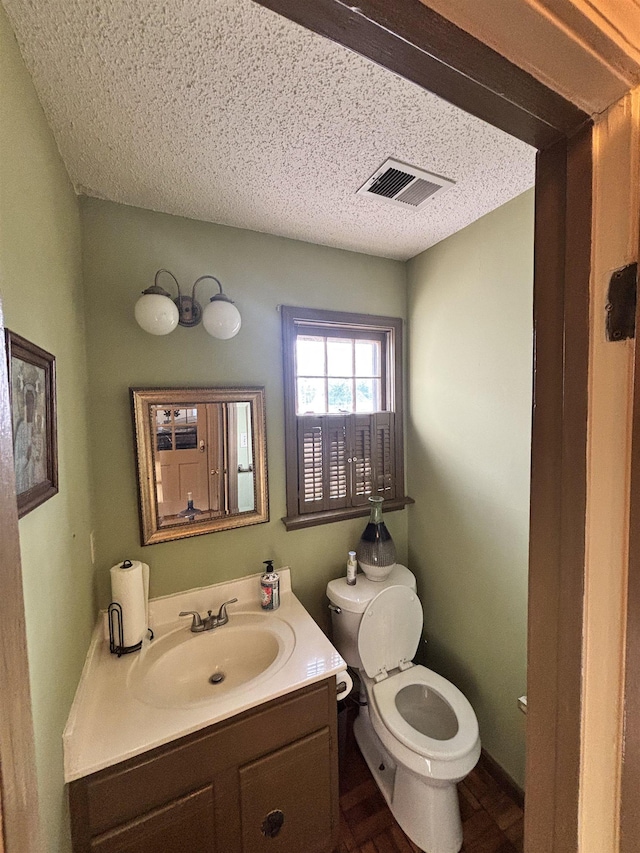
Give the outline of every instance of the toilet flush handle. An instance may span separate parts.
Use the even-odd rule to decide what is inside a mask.
[[[338,614],[342,612],[340,607],[336,606],[331,603],[328,606],[329,609],[334,612]]]

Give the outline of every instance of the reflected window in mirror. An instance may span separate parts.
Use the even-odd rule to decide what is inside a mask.
[[[138,469],[142,539],[145,544],[268,521],[265,429],[264,424],[264,391],[260,388],[210,389],[132,389]]]

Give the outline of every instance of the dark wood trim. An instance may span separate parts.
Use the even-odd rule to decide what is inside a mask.
[[[524,809],[525,801],[525,796],[523,790],[494,758],[482,747],[478,766],[491,776],[501,790],[509,796],[520,808]]]
[[[1,309],[0,310],[0,586],[2,590],[0,597],[0,682],[2,686],[2,700],[0,704],[0,795],[2,807],[2,828],[5,853],[35,853],[39,848],[38,803],[25,622],[12,441],[12,426],[9,400],[7,363]]]
[[[295,343],[296,337],[294,319],[298,312],[293,308],[285,306],[281,308],[282,320],[284,413],[286,498],[287,518],[292,520],[299,516],[298,507],[298,444],[295,394],[289,393],[288,389],[295,387]],[[316,320],[314,316],[308,319]]]
[[[536,182],[536,210],[535,245],[534,288],[535,365],[534,384],[534,414],[532,436],[531,507],[529,562],[536,571],[530,571],[529,582],[528,669],[526,745],[527,759],[525,834],[529,851],[552,851],[555,790],[557,689],[558,681],[557,661],[559,605],[560,528],[557,522],[561,512],[559,477],[562,465],[562,370],[556,370],[563,358],[563,301],[566,159],[566,143],[560,142],[538,156]],[[541,813],[545,815],[543,822],[538,819]]]
[[[633,662],[625,667],[623,750],[620,808],[620,853],[636,853],[640,848],[640,809],[638,805],[638,793],[640,789],[640,668],[637,663],[640,659],[640,524],[638,520],[640,516],[640,348],[636,332],[634,375],[629,517],[630,521],[626,640],[626,662]],[[640,329],[640,300],[636,312],[636,330]]]
[[[283,517],[282,521],[288,531],[294,530],[356,518],[370,516],[370,506],[360,507],[342,509],[328,510],[324,512],[311,513],[289,517]],[[384,502],[384,514],[404,509],[408,505],[416,502],[410,497],[406,496],[401,498],[390,500]]]
[[[567,172],[563,317],[563,399],[561,491],[561,515],[558,521],[561,547],[559,567],[558,638],[557,658],[558,664],[556,731],[555,828],[554,853],[574,851],[578,848],[578,804],[581,755],[583,671],[582,652],[584,608],[585,534],[587,465],[589,339],[589,301],[591,266],[592,190],[592,127],[590,123],[567,141]],[[530,611],[530,621],[538,620],[540,615],[536,609]]]
[[[306,4],[295,0],[255,0],[260,4],[368,58],[480,118],[540,149],[573,132],[589,119],[585,113],[524,71],[417,0],[364,0],[356,6],[349,0],[315,0]]]
[[[582,655],[586,490],[588,331],[591,219],[591,127],[587,127],[575,136],[539,154],[537,175],[534,306],[535,358],[531,499],[528,666],[526,851],[563,853],[578,850],[578,803],[581,731]]]
[[[350,7],[345,0],[318,0],[314,3],[297,3],[292,0],[255,0],[265,6],[365,56],[539,149],[536,193],[534,405],[532,455],[527,752],[527,806],[525,824],[525,853],[574,853],[577,849],[580,743],[586,469],[586,428],[588,361],[588,293],[591,247],[591,129],[588,116],[504,59],[415,0],[399,0],[393,4],[372,0]]]
[[[405,363],[403,325],[402,321],[397,321],[394,333],[390,339],[391,350],[388,354],[389,364],[393,366],[394,374],[393,388],[388,390],[388,395],[395,413],[394,437],[395,441],[395,464],[396,500],[402,500],[406,503],[413,503],[412,499],[403,497],[406,489],[404,465],[405,445],[404,411]]]
[[[334,311],[327,309],[314,309],[298,306],[280,306],[281,313],[291,320],[299,321],[304,324],[308,323],[310,326],[320,327],[325,326],[330,328],[341,325],[348,329],[353,327],[377,331],[381,329],[393,329],[397,331],[402,329],[402,318],[355,312]]]

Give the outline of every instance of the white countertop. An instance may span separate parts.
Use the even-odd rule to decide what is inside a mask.
[[[127,685],[131,668],[151,644],[146,640],[142,651],[121,657],[110,654],[105,634],[103,613],[96,625],[80,681],[63,735],[65,781],[69,782],[226,719],[244,711],[345,670],[347,665],[292,592],[289,569],[278,569],[280,576],[281,607],[273,613],[261,610],[259,574],[152,600],[149,604],[149,621],[156,637],[152,643],[181,626],[189,633],[190,621],[176,616],[181,610],[216,611],[223,601],[237,596],[239,602],[229,607],[229,618],[232,625],[234,613],[255,613],[267,621],[272,615],[289,624],[295,635],[295,645],[289,659],[267,679],[257,679],[256,684],[212,699],[195,707],[178,708],[161,708],[139,701]]]

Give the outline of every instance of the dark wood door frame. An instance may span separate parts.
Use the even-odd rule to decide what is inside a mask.
[[[534,400],[532,446],[531,529],[529,586],[527,759],[525,841],[526,853],[574,853],[578,848],[578,806],[581,724],[583,611],[585,538],[589,280],[591,236],[592,128],[587,115],[495,52],[415,0],[361,0],[356,8],[343,0],[255,0],[262,5],[366,57],[537,148],[534,290]]]
[[[2,696],[0,703],[0,793],[2,805],[2,830],[5,853],[35,853],[39,848],[38,805],[25,623],[12,441],[12,426],[9,403],[5,338],[0,305],[0,590],[0,681]]]

